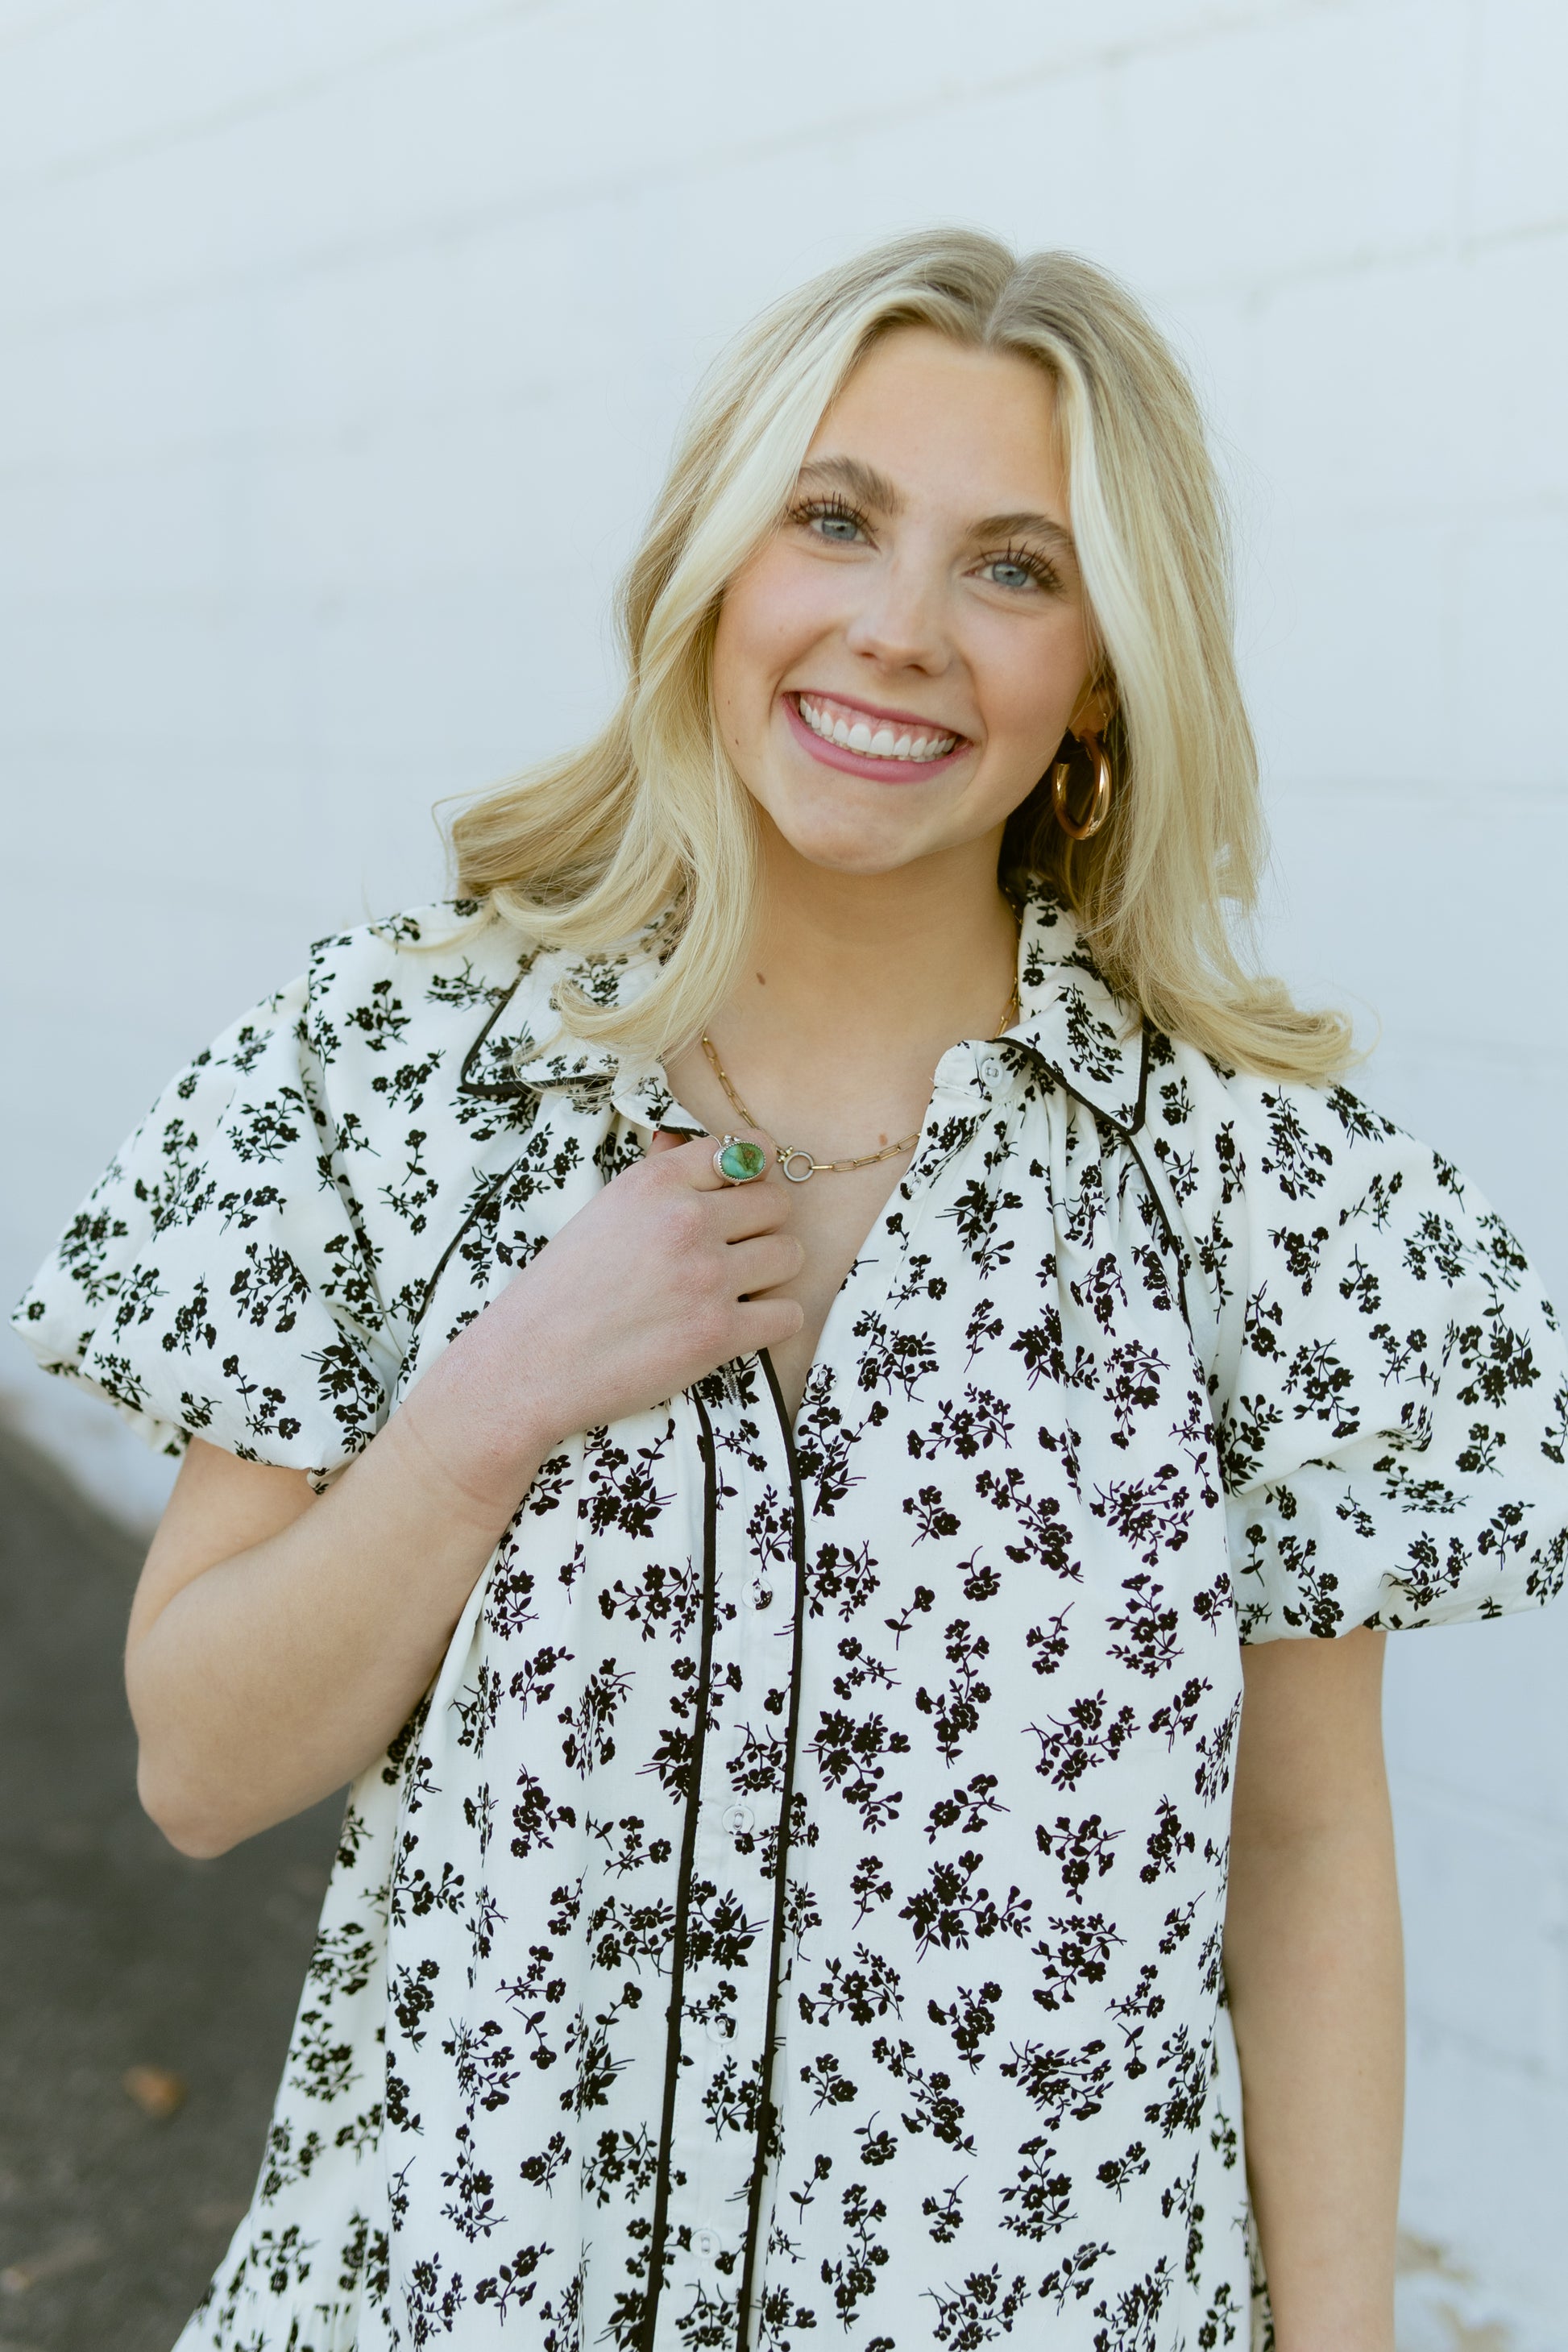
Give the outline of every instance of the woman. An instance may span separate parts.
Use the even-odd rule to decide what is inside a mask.
[[[307,978],[240,1024],[177,1080],[69,1230],[20,1318],[37,1351],[188,1452],[133,1606],[127,1662],[146,1807],[183,1852],[210,1855],[353,1780],[342,1843],[253,2209],[183,2347],[801,2347],[831,2330],[874,2352],[921,2345],[1222,2346],[1274,2325],[1280,2347],[1388,2347],[1400,2119],[1400,1942],[1378,1714],[1384,1631],[1542,1603],[1563,1580],[1567,1384],[1549,1314],[1513,1242],[1454,1172],[1338,1087],[1346,1033],[1239,967],[1225,913],[1251,904],[1259,836],[1254,760],[1232,666],[1215,492],[1188,385],[1131,299],[1086,264],[942,234],[878,250],[787,299],[722,362],[680,449],[624,600],[631,684],[602,738],[458,821],[459,904],[322,942]]]

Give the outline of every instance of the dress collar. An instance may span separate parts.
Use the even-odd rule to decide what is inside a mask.
[[[1131,1136],[1143,1123],[1150,1059],[1147,1024],[1113,990],[1095,961],[1070,910],[1046,891],[1036,887],[1025,900],[1020,939],[1019,1018],[1005,1034],[1043,1062],[1064,1087],[1111,1126]]]
[[[583,1109],[609,1105],[636,1125],[684,1124],[658,1063],[637,1063],[604,1045],[556,1034],[552,998],[559,982],[568,979],[595,1004],[630,1004],[650,984],[659,967],[664,926],[656,922],[620,950],[580,959],[545,951],[525,958],[517,982],[473,1044],[463,1066],[461,1091],[491,1100],[561,1091]],[[1073,915],[1047,892],[1031,888],[1022,908],[1018,972],[1019,1019],[990,1046],[1021,1046],[1068,1090],[1114,1128],[1131,1135],[1143,1123],[1148,1059],[1145,1027],[1111,989],[1089,951]],[[985,1054],[979,1061],[983,1086],[999,1083],[1008,1075],[999,1067],[993,1080]]]

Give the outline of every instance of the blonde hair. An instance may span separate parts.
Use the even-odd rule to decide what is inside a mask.
[[[1233,1066],[1318,1082],[1335,1076],[1351,1057],[1349,1024],[1339,1013],[1299,1010],[1280,982],[1258,976],[1237,953],[1237,921],[1253,913],[1265,844],[1255,749],[1235,669],[1226,541],[1220,499],[1194,393],[1174,356],[1131,294],[1108,274],[1065,252],[1016,257],[998,241],[967,231],[931,231],[882,245],[784,297],[733,343],[700,390],[647,532],[623,583],[617,613],[629,676],[617,709],[595,740],[470,803],[451,826],[459,888],[542,946],[591,956],[652,930],[662,961],[647,991],[631,1004],[598,1005],[567,987],[556,993],[564,1029],[637,1058],[658,1059],[695,1035],[729,992],[752,929],[759,882],[754,806],[721,742],[709,690],[713,633],[727,583],[778,525],[821,417],[871,343],[899,326],[925,326],[971,348],[1015,353],[1038,364],[1052,381],[1089,623],[1116,712],[1105,738],[1116,788],[1110,822],[1086,843],[1068,839],[1039,787],[1007,823],[999,879],[1015,890],[1037,878],[1072,908],[1110,985],[1155,1024]]]

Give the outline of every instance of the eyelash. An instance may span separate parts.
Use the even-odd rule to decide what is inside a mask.
[[[1050,590],[1060,586],[1059,575],[1053,565],[1043,556],[1029,549],[1017,547],[1011,542],[1004,551],[982,559],[988,563],[1006,563],[1026,571],[1041,589]]]
[[[838,519],[853,522],[863,530],[868,527],[865,514],[840,496],[835,494],[826,498],[804,502],[790,510],[789,520],[803,526],[822,519]]]
[[[1009,564],[1026,572],[1040,590],[1052,591],[1060,587],[1059,574],[1047,559],[1036,551],[1010,541],[1006,548],[981,558],[982,565]],[[865,512],[839,495],[834,495],[804,502],[790,509],[788,520],[805,527],[821,519],[836,519],[851,522],[863,531],[870,530]]]

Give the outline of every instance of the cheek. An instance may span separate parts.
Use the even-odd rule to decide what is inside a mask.
[[[1077,617],[1066,617],[1024,642],[1013,636],[993,647],[978,684],[989,736],[995,745],[1015,753],[1027,764],[1044,762],[1058,744],[1083,691],[1089,663],[1087,635]]]
[[[817,642],[832,624],[818,586],[816,594],[808,572],[767,550],[730,584],[721,611],[714,641],[713,671],[715,699],[728,724],[748,725],[766,717],[781,680],[794,664]]]

